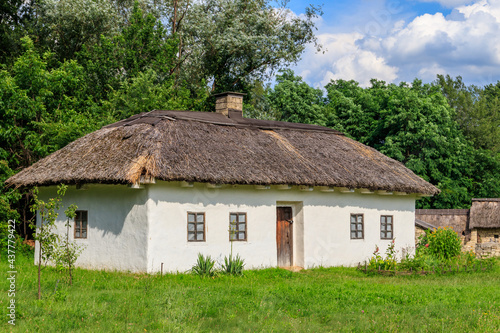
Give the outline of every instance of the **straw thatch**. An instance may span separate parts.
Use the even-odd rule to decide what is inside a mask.
[[[470,214],[470,228],[500,228],[500,198],[494,198],[492,199],[472,199],[472,204]]]
[[[205,182],[223,184],[252,184],[269,185],[280,184],[361,188],[412,193],[437,194],[439,190],[416,175],[399,162],[387,157],[376,150],[348,138],[336,131],[321,126],[249,119],[242,118],[240,113],[230,110],[229,117],[216,113],[181,111],[151,111],[107,126],[75,141],[8,179],[7,183],[14,186],[97,183],[136,183],[143,177],[153,177],[159,180],[172,181]]]

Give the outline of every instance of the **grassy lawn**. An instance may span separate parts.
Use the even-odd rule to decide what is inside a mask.
[[[2,313],[1,332],[169,332],[173,331],[192,332],[244,331],[285,332],[316,332],[320,331],[359,332],[500,332],[500,258],[493,271],[430,276],[367,276],[353,268],[318,268],[295,273],[273,268],[245,272],[243,277],[222,276],[214,279],[202,278],[186,274],[153,275],[81,270],[75,272],[74,286],[70,287],[64,281],[64,276],[51,267],[44,269],[42,283],[44,299],[36,301],[36,267],[28,260],[17,258],[16,327],[7,324],[8,282],[5,277],[0,282],[3,291],[0,298]],[[9,268],[3,255],[0,266],[6,277]],[[56,294],[53,289],[60,278]]]

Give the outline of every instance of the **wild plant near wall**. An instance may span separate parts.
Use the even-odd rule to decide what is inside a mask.
[[[215,260],[212,259],[211,256],[206,256],[206,258],[203,254],[199,253],[198,256],[197,263],[192,267],[191,272],[196,275],[201,276],[206,276],[211,277],[216,275],[216,271],[214,267],[215,265]]]
[[[393,240],[388,247],[386,251],[386,258],[384,259],[381,255],[379,251],[379,247],[377,245],[372,257],[369,262],[368,268],[372,270],[380,269],[381,270],[391,270],[395,268],[397,264],[395,245],[395,240]]]
[[[426,230],[426,234],[420,239],[417,249],[418,252],[422,252],[424,254],[429,254],[437,258],[447,260],[453,258],[457,256],[461,253],[461,241],[459,237],[456,232],[452,229],[448,227],[440,228],[433,231]]]
[[[243,274],[244,262],[244,261],[238,254],[234,257],[233,258],[232,253],[228,258],[227,255],[224,259],[224,263],[221,268],[224,273],[233,275],[237,275],[239,276]]]

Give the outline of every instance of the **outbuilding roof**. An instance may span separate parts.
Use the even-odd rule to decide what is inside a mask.
[[[470,214],[470,219],[469,226],[471,229],[476,228],[500,228],[500,198],[484,198],[480,199],[472,199],[472,204]]]
[[[7,183],[12,186],[97,183],[136,183],[143,177],[153,177],[158,180],[237,184],[274,185],[279,184],[360,188],[432,195],[437,194],[439,190],[415,174],[401,163],[332,129],[314,125],[242,118],[241,111],[229,110],[228,116],[218,113],[186,111],[154,111],[140,114],[104,127],[71,143],[8,179]]]

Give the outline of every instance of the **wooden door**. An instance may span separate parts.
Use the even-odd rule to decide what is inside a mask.
[[[277,207],[277,227],[276,231],[277,251],[277,262],[279,267],[287,267],[293,265],[293,232],[292,207]]]

